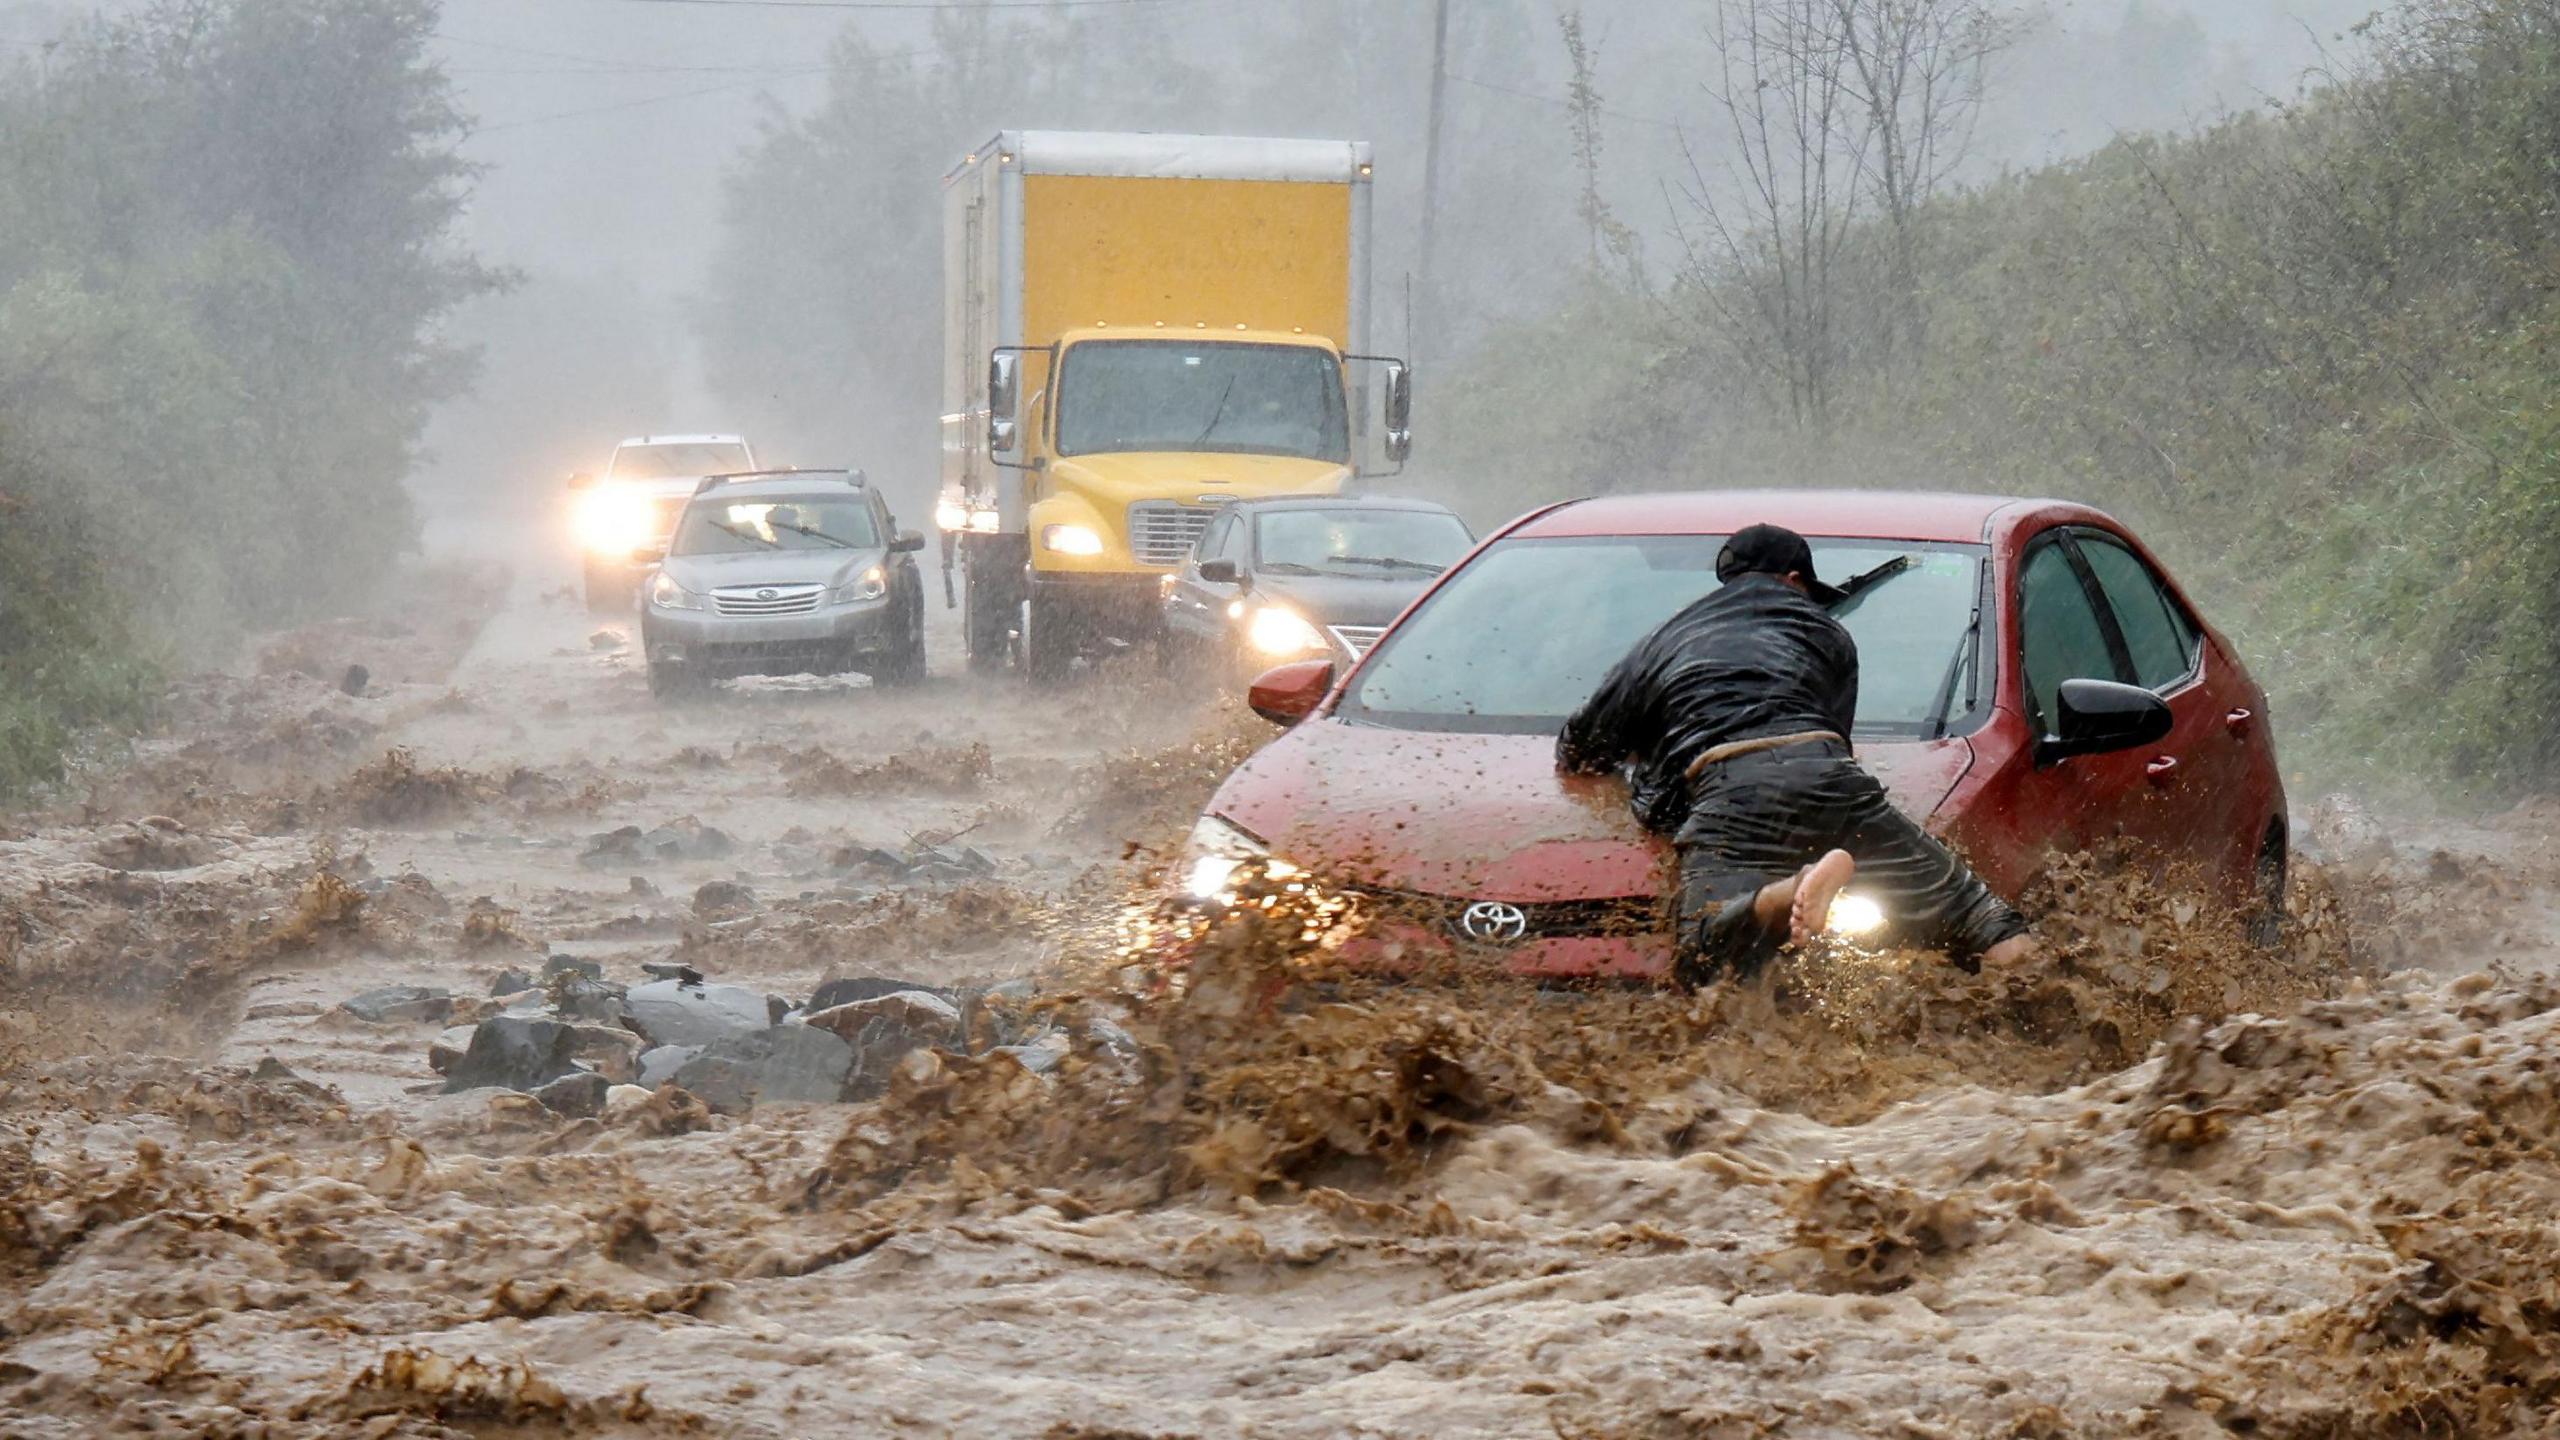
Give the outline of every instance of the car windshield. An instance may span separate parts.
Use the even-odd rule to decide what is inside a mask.
[[[839,497],[772,498],[749,501],[696,501],[687,508],[668,553],[677,556],[868,548],[880,543],[868,504],[859,498]]]
[[[1457,516],[1440,511],[1347,507],[1337,509],[1295,508],[1265,512],[1255,517],[1255,569],[1288,573],[1318,573],[1381,579],[1414,579],[1436,575],[1463,556],[1473,539]]]
[[[1339,462],[1348,460],[1347,420],[1338,364],[1329,351],[1302,345],[1086,341],[1069,349],[1058,385],[1058,450],[1062,455],[1146,451],[1265,453]]]
[[[669,443],[620,447],[615,454],[609,471],[613,478],[642,480],[696,477],[744,472],[752,468],[752,461],[745,445],[732,443]]]
[[[1399,728],[1519,733],[1553,732],[1591,694],[1610,667],[1672,614],[1717,586],[1712,567],[1723,536],[1508,539],[1475,556],[1386,637],[1357,676],[1338,713],[1347,719]],[[1972,546],[1809,537],[1818,573],[1838,583],[1892,566],[1835,612],[1857,642],[1861,671],[1856,730],[1864,738],[1916,738],[1968,730],[1989,699],[1990,685],[1979,674],[1973,620],[1981,589],[1982,548]]]

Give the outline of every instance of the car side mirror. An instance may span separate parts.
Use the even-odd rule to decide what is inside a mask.
[[[919,553],[925,546],[924,537],[918,532],[910,530],[899,530],[892,538],[888,547],[890,553]]]
[[[1019,375],[1018,357],[1009,353],[992,355],[988,369],[989,448],[995,454],[1011,454],[1018,444]]]
[[[1242,584],[1244,578],[1236,561],[1222,558],[1200,561],[1197,572],[1200,579],[1205,582],[1223,584]]]
[[[1409,457],[1412,445],[1411,422],[1411,368],[1402,361],[1389,363],[1386,371],[1384,411],[1384,447],[1387,460],[1400,465]]]
[[[571,472],[566,479],[567,488],[574,491],[591,488],[595,482],[595,476],[588,472]]]
[[[661,545],[645,545],[632,549],[630,556],[633,563],[642,566],[648,566],[660,564],[666,559],[669,552],[668,547]]]
[[[1257,715],[1274,724],[1290,727],[1313,712],[1333,687],[1335,668],[1332,660],[1320,659],[1288,663],[1264,672],[1249,685],[1248,704]]]
[[[2049,764],[2076,756],[2116,752],[2156,742],[2170,734],[2175,721],[2167,703],[2154,692],[2131,685],[2092,679],[2065,680],[2059,687],[2055,731],[2036,742],[2036,763]]]

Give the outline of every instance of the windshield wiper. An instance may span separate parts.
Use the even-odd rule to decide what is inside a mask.
[[[1979,653],[1982,609],[1978,598],[1939,688],[1927,725],[1927,739],[1944,738],[1953,717],[1956,685],[1961,676],[1965,683],[1964,714],[1971,714],[1977,702],[1979,667],[1974,661]]]
[[[1222,422],[1225,409],[1236,383],[1236,377],[1231,374],[1222,391],[1208,424],[1192,443],[1195,446],[1205,442],[1216,430]]]
[[[1317,575],[1324,573],[1316,567],[1293,561],[1264,561],[1257,568],[1264,573],[1284,573],[1310,575]]]
[[[1373,565],[1382,567],[1410,569],[1429,574],[1439,574],[1446,570],[1446,566],[1397,557],[1342,555],[1331,557],[1336,563]]]
[[[1842,593],[1840,598],[1832,603],[1831,612],[1836,618],[1853,610],[1866,594],[1886,582],[1911,570],[1917,564],[1917,557],[1909,554],[1896,556],[1873,569],[1854,576],[1837,587]]]
[[[752,542],[765,548],[779,548],[779,542],[768,539],[763,535],[730,522],[714,520],[709,522],[715,527],[738,538]]]
[[[785,522],[780,522],[776,527],[824,541],[838,548],[858,548],[854,543],[813,527]]]

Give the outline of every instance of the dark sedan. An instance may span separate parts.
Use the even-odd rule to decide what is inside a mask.
[[[1354,662],[1427,586],[1471,549],[1475,539],[1465,523],[1445,507],[1425,501],[1376,497],[1308,496],[1235,502],[1210,523],[1179,570],[1164,580],[1164,625],[1167,644],[1195,656],[1240,662],[1251,669],[1291,660],[1329,657]]]

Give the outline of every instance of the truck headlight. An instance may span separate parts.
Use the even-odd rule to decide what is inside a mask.
[[[592,491],[581,498],[574,516],[574,528],[579,543],[589,551],[621,558],[654,539],[654,509],[643,497],[609,487]]]
[[[935,511],[935,522],[938,529],[947,533],[956,532],[969,528],[969,510],[959,502],[945,499],[937,504]]]
[[[655,574],[648,587],[648,602],[655,608],[670,610],[699,610],[703,608],[700,597],[684,588],[662,569]]]
[[[831,596],[832,602],[840,604],[864,602],[879,599],[887,593],[887,577],[883,566],[874,565],[838,587]]]
[[[1272,857],[1267,846],[1242,828],[1217,817],[1204,815],[1196,822],[1187,846],[1191,857],[1183,876],[1183,892],[1193,900],[1204,902],[1232,901],[1234,877],[1247,865],[1260,861],[1266,874],[1283,880],[1303,873],[1298,867]]]
[[[1248,624],[1247,637],[1250,646],[1263,654],[1276,657],[1297,655],[1324,648],[1325,642],[1320,632],[1302,616],[1282,606],[1264,605],[1254,611]]]
[[[1095,556],[1103,553],[1103,538],[1092,528],[1080,525],[1062,524],[1045,526],[1042,530],[1042,542],[1045,548],[1060,554],[1079,556]]]

